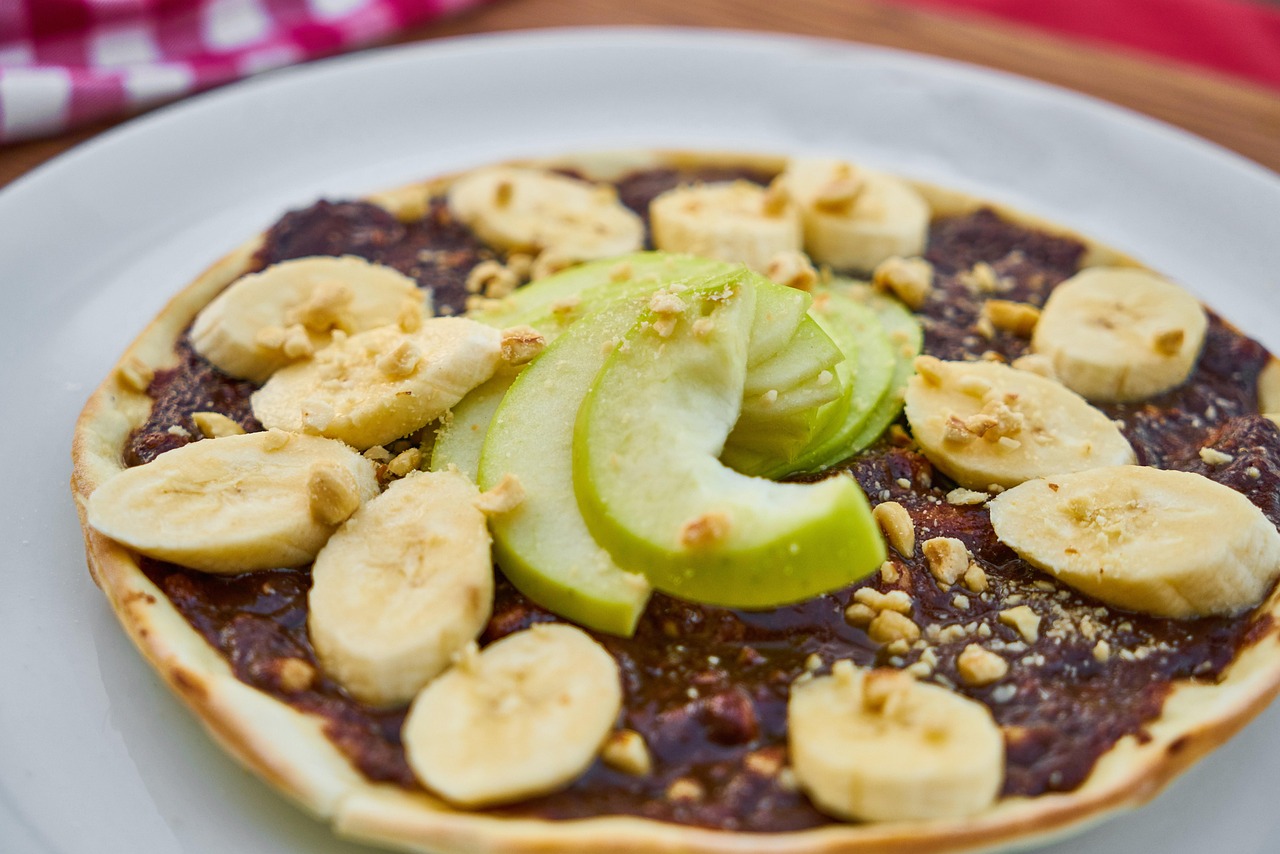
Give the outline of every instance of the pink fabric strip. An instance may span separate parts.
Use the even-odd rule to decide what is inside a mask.
[[[1257,0],[1034,0],[895,0],[903,4],[975,13],[1029,25],[1046,31],[1127,48],[1149,55],[1177,60],[1280,89],[1280,6]]]
[[[64,131],[89,121],[120,115],[282,65],[321,57],[393,36],[398,31],[489,0],[0,0],[0,143]]]

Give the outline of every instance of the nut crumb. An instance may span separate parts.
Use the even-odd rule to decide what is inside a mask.
[[[480,494],[474,505],[486,516],[503,514],[509,512],[517,507],[524,501],[526,494],[522,484],[516,476],[508,472],[503,477],[500,482],[488,490]]]
[[[545,337],[531,327],[523,325],[502,330],[501,351],[502,359],[511,365],[516,366],[525,364],[531,361],[542,352],[546,344]]]
[[[889,501],[877,505],[874,509],[872,515],[892,547],[905,557],[910,557],[914,554],[915,542],[915,530],[912,518],[906,509],[897,501]]]
[[[1109,643],[1104,640],[1099,640],[1095,645],[1092,652],[1094,659],[1100,663],[1104,663],[1110,659],[1111,655],[1111,648]]]
[[[983,504],[991,498],[989,493],[959,487],[948,492],[945,499],[948,504],[960,506]]]
[[[1006,660],[977,644],[968,644],[959,655],[956,662],[957,670],[962,680],[967,684],[973,686],[985,686],[1000,680],[1008,674],[1009,666]]]
[[[1022,338],[1030,338],[1040,317],[1040,309],[1028,303],[997,299],[990,299],[983,304],[983,314],[995,328],[1005,331]]]
[[[888,610],[897,612],[906,615],[911,613],[913,606],[912,596],[901,590],[895,590],[884,593],[869,587],[863,587],[854,592],[854,603],[862,604],[877,613]]]
[[[1025,604],[999,612],[999,622],[1015,629],[1027,643],[1032,644],[1038,640],[1041,617],[1032,609]]]
[[[845,620],[851,625],[858,628],[867,628],[877,615],[877,611],[866,604],[855,602],[846,608],[844,614]]]
[[[354,475],[348,469],[333,465],[321,465],[312,466],[308,479],[308,491],[310,511],[314,518],[326,525],[338,525],[351,516],[360,507],[360,498]]]
[[[908,617],[896,611],[890,610],[885,610],[878,613],[868,626],[868,635],[873,641],[883,644],[890,644],[896,641],[907,641],[912,642],[920,638],[920,627]]]
[[[666,799],[670,801],[701,801],[705,795],[704,787],[694,779],[686,777],[681,777],[672,782],[665,792]]]
[[[1234,456],[1230,454],[1219,451],[1211,447],[1201,447],[1198,453],[1201,460],[1209,465],[1215,466],[1226,465],[1234,460]]]
[[[146,393],[154,376],[154,370],[135,355],[127,359],[120,367],[117,373],[120,380],[126,387],[141,393]]]
[[[731,531],[731,519],[723,512],[712,511],[686,523],[681,529],[680,538],[681,544],[687,548],[693,548],[709,546],[724,540]]]
[[[280,688],[287,693],[298,693],[308,689],[313,685],[317,675],[316,668],[305,660],[297,657],[286,657],[278,660],[276,673]]]
[[[818,280],[818,274],[807,256],[802,252],[795,250],[784,250],[776,254],[769,260],[766,270],[766,276],[777,284],[809,292]]]
[[[245,430],[239,423],[218,412],[203,411],[192,413],[192,420],[203,436],[211,439],[244,434]]]
[[[601,758],[605,764],[615,769],[634,776],[646,776],[652,772],[652,758],[643,735],[633,730],[624,729],[612,733],[602,749]]]
[[[414,447],[407,449],[394,457],[387,464],[387,471],[394,476],[403,477],[410,472],[418,469],[424,460],[419,448]]]
[[[872,283],[876,289],[890,292],[911,309],[918,310],[923,306],[933,289],[934,270],[931,264],[923,258],[905,259],[897,256],[886,259],[873,270]]]
[[[880,565],[879,572],[882,581],[887,584],[896,584],[901,578],[901,573],[897,565],[892,560],[886,560]]]
[[[983,593],[987,591],[989,587],[988,577],[982,567],[975,562],[970,564],[963,576],[964,584],[971,592],[978,593]]]
[[[947,584],[953,584],[965,574],[971,562],[971,556],[961,540],[949,537],[936,537],[924,542],[922,549],[928,563],[930,571],[938,581]]]

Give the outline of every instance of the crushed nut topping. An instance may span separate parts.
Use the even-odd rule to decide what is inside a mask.
[[[923,258],[906,259],[894,256],[880,263],[873,272],[872,283],[876,289],[890,292],[911,309],[918,310],[923,306],[933,288],[934,271],[932,265]]]
[[[867,630],[870,638],[877,643],[886,644],[891,644],[896,641],[905,641],[912,642],[920,638],[921,632],[919,626],[908,617],[894,610],[885,610],[879,612],[871,622]]]
[[[902,614],[910,614],[913,607],[912,597],[903,590],[895,590],[884,593],[869,587],[864,587],[856,591],[854,595],[854,602],[864,605],[877,613],[887,610],[895,611]]]
[[[995,328],[1005,331],[1022,338],[1030,338],[1040,317],[1040,309],[1028,303],[997,299],[990,299],[983,304],[983,314]]]
[[[991,498],[989,493],[957,487],[947,493],[945,499],[948,504],[962,506],[983,504]]]
[[[1225,465],[1233,461],[1235,456],[1210,447],[1203,447],[1199,449],[1198,454],[1201,460],[1207,464],[1214,466]]]
[[[973,294],[988,294],[1011,290],[1013,284],[1011,280],[1000,277],[988,262],[977,262],[972,268],[959,274],[958,280]]]
[[[308,491],[310,511],[314,518],[327,525],[337,525],[349,518],[360,506],[360,499],[358,489],[354,476],[348,469],[330,465],[316,465],[310,471],[308,481]]]
[[[120,380],[126,387],[144,394],[148,389],[154,377],[154,370],[140,359],[135,356],[131,356],[121,364],[117,372]]]
[[[422,360],[421,351],[408,340],[402,340],[390,351],[379,356],[376,362],[376,366],[379,371],[391,378],[403,378],[412,375]]]
[[[727,515],[722,512],[712,511],[688,522],[681,528],[680,541],[683,546],[693,548],[704,546],[708,546],[721,541],[728,536],[731,529],[731,521]]]
[[[1042,618],[1032,609],[1025,604],[999,612],[999,622],[1015,629],[1027,643],[1035,643],[1039,637],[1039,628]]]
[[[285,313],[283,319],[286,326],[298,325],[314,332],[323,333],[340,326],[343,317],[356,296],[349,286],[337,281],[325,281],[316,286],[304,301],[288,309]]]
[[[615,769],[634,776],[646,776],[652,772],[652,758],[643,735],[633,730],[624,729],[612,733],[602,749],[601,758],[604,763]]]
[[[667,789],[665,795],[666,799],[670,801],[701,801],[705,796],[705,789],[698,781],[687,777],[682,777],[675,780]]]
[[[235,435],[245,434],[245,430],[240,424],[223,414],[217,412],[201,411],[192,413],[192,420],[203,436],[207,438],[220,438]]]
[[[924,542],[922,549],[928,563],[930,571],[939,582],[950,585],[954,583],[966,573],[973,559],[963,542],[957,538],[945,537],[937,537]]]
[[[509,512],[517,507],[524,501],[526,494],[522,484],[516,476],[508,472],[503,477],[496,485],[481,494],[476,501],[475,506],[486,515],[497,515]]]
[[[772,281],[783,286],[808,291],[818,282],[818,274],[807,256],[802,252],[795,250],[787,250],[775,254],[770,260],[766,268],[766,276]]]
[[[280,688],[287,693],[298,693],[309,689],[314,683],[317,676],[316,668],[304,659],[293,657],[286,657],[278,661],[276,674],[278,679]]]
[[[813,205],[817,210],[829,213],[844,214],[848,212],[861,193],[865,183],[863,176],[854,171],[851,167],[845,165],[836,172],[835,176],[820,188],[813,198]]]
[[[502,330],[501,347],[502,359],[513,366],[523,365],[533,360],[545,348],[546,340],[543,335],[527,325],[523,325]]]
[[[915,544],[915,530],[913,521],[907,510],[897,501],[888,501],[875,506],[872,515],[892,547],[905,557],[910,557],[914,554]]]
[[[397,477],[402,477],[419,468],[424,460],[420,448],[414,447],[406,450],[397,455],[387,463],[387,471]]]
[[[987,575],[981,566],[976,563],[971,563],[965,572],[963,578],[965,586],[972,592],[979,593],[987,592],[989,585]]]
[[[519,277],[507,267],[494,260],[485,260],[473,267],[468,274],[465,283],[467,293],[480,294],[489,299],[500,299],[512,293],[519,283]]]
[[[985,686],[998,681],[1007,675],[1009,668],[1008,661],[978,644],[968,644],[956,659],[957,671],[964,682],[972,686]]]

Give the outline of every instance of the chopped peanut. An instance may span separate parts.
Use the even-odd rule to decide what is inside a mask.
[[[877,505],[873,511],[873,517],[885,535],[891,546],[905,557],[910,557],[914,554],[915,542],[914,524],[908,511],[898,502],[888,501]]]

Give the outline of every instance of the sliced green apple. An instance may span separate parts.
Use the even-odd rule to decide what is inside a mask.
[[[577,509],[572,472],[574,424],[580,405],[608,353],[647,310],[652,296],[612,301],[571,326],[526,368],[508,390],[493,415],[480,457],[478,482],[483,489],[497,484],[507,473],[517,477],[526,497],[513,511],[490,518],[496,561],[511,582],[534,601],[584,626],[619,635],[631,635],[649,597],[651,587],[643,575],[625,570],[594,540]],[[750,274],[743,270],[713,278],[684,292],[706,296],[719,293]]]
[[[516,371],[502,371],[467,394],[453,409],[451,415],[436,434],[429,465],[430,471],[441,471],[452,465],[474,482],[478,482],[479,460],[489,425],[504,396],[518,375]]]
[[[693,280],[732,269],[733,265],[697,256],[652,251],[635,253],[578,265],[526,285],[486,308],[469,314],[470,318],[488,325],[503,327],[528,324],[546,333],[557,334],[577,319],[590,313],[608,300],[650,292],[672,282],[686,279]]]
[[[728,459],[739,453],[754,453],[771,460],[790,459],[811,443],[815,435],[824,431],[838,409],[826,405],[841,398],[848,391],[836,368],[845,358],[841,350],[811,317],[805,316],[784,349],[769,359],[747,370],[740,415],[724,446]],[[761,315],[759,300],[772,289],[759,288],[756,315]],[[752,334],[752,349],[757,338]]]
[[[763,608],[798,601],[848,584],[874,570],[885,558],[885,548],[864,494],[853,479],[843,475],[813,484],[783,484],[743,475],[719,463],[718,457],[738,414],[746,378],[756,294],[751,279],[745,278],[729,293],[710,295],[682,294],[686,304],[674,328],[654,329],[653,318],[642,318],[608,357],[582,403],[573,437],[573,478],[580,509],[590,531],[620,565],[641,569],[655,587],[680,597],[721,606]]]
[[[841,347],[848,359],[844,367],[848,374],[846,380],[853,386],[851,402],[842,422],[803,453],[790,467],[791,471],[807,471],[821,468],[848,457],[853,451],[853,440],[888,392],[896,363],[893,346],[876,313],[864,303],[842,290],[821,291],[810,313]]]
[[[902,410],[904,393],[908,381],[914,372],[913,362],[923,348],[923,332],[919,320],[897,299],[875,292],[865,284],[836,279],[831,286],[832,293],[842,292],[854,299],[861,300],[875,313],[890,342],[894,359],[894,365],[888,391],[868,416],[839,459],[830,460],[825,464],[832,465],[873,444],[894,421]]]

